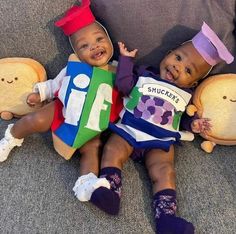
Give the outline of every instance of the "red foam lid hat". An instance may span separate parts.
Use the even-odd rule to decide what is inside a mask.
[[[56,26],[61,28],[63,30],[64,34],[68,36],[72,34],[82,28],[94,22],[95,22],[95,18],[89,6],[90,6],[90,0],[82,0],[82,2],[80,6],[72,6],[66,13],[64,17],[57,21],[55,23]]]

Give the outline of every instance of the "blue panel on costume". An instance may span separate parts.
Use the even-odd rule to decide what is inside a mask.
[[[89,84],[86,88],[81,88],[75,85],[74,82],[74,78],[79,75],[86,75],[91,81],[91,79],[93,72],[93,67],[85,63],[69,61],[67,65],[67,68],[66,75],[70,77],[70,79],[66,92],[64,103],[65,107],[67,107],[67,104],[72,90],[84,91],[86,94],[89,88]],[[54,131],[57,136],[64,142],[69,145],[73,145],[76,136],[78,131],[78,126],[80,126],[80,120],[79,118],[77,125],[77,126],[69,124],[64,122],[55,130]]]
[[[93,69],[93,67],[87,64],[86,63],[69,61],[67,65],[67,70],[66,75],[71,77],[70,80],[67,91],[65,99],[65,108],[67,105],[68,99],[70,95],[72,89],[76,90],[80,90],[86,92],[88,91],[89,86],[86,86],[88,87],[81,89],[83,88],[78,88],[73,82],[73,78],[80,74],[84,74],[88,76],[90,78],[92,77]]]
[[[135,148],[140,149],[157,148],[162,149],[165,151],[169,151],[170,146],[173,144],[177,144],[178,142],[179,141],[169,140],[169,141],[153,140],[137,142],[131,135],[122,129],[116,126],[115,124],[111,123],[109,125],[109,129],[113,131],[119,135],[123,138],[127,140],[129,144],[133,146]]]
[[[63,123],[60,127],[56,129],[55,134],[67,144],[69,145],[73,145],[74,140],[76,135],[78,131],[78,127],[76,126],[71,125],[66,123]]]

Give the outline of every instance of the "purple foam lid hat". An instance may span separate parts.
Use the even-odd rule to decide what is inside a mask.
[[[234,59],[234,58],[223,43],[212,29],[211,29],[204,21],[200,32],[195,35],[192,39],[193,44],[196,49],[204,59],[206,62],[212,66],[216,65],[218,63],[223,60],[224,61],[228,64],[232,63]]]

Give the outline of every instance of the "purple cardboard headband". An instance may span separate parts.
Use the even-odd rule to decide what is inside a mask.
[[[212,66],[216,65],[218,63],[223,60],[224,61],[228,64],[232,63],[234,59],[234,58],[223,43],[211,28],[210,28],[204,21],[200,32],[195,35],[191,41],[196,49],[205,60],[206,62]]]

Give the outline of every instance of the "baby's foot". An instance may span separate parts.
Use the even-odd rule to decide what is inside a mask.
[[[175,215],[161,215],[160,218],[156,219],[156,223],[157,233],[160,234],[165,234],[169,233],[174,234],[194,234],[194,228],[193,224],[189,222],[182,218],[174,216]]]
[[[75,196],[82,202],[89,201],[94,190],[100,187],[105,187],[109,189],[110,189],[110,184],[106,178],[97,178],[96,174],[90,173],[89,174],[79,177],[74,186],[73,191],[75,192]]]
[[[120,203],[120,198],[118,194],[110,189],[106,188],[104,186],[95,190],[92,194],[90,201],[96,206],[100,209],[109,214],[113,215],[117,215],[119,211]]]
[[[12,128],[13,124],[9,124],[7,129],[6,130],[4,138],[1,139],[0,144],[0,162],[2,162],[6,160],[8,158],[9,154],[14,147],[16,146],[20,147],[22,144],[24,139],[20,139],[14,138],[10,132],[11,128]]]

